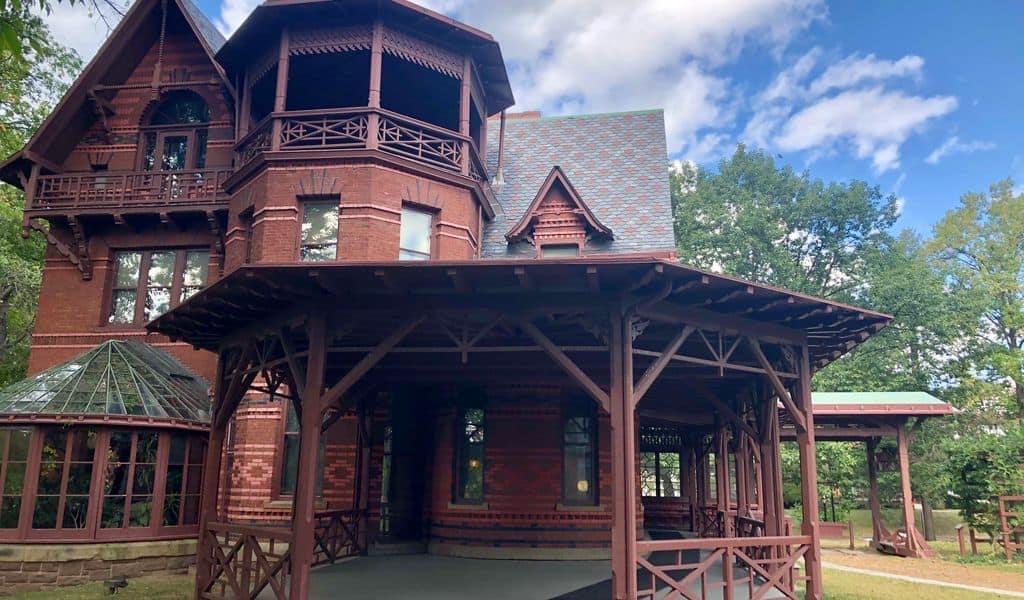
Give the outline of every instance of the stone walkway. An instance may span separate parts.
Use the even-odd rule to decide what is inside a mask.
[[[1024,592],[1018,592],[993,588],[933,580],[866,569],[845,566],[823,561],[821,566],[827,569],[872,576],[929,585],[953,588],[1018,598],[1024,598]]]

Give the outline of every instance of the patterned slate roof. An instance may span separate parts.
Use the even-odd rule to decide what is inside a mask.
[[[168,354],[148,344],[136,341],[109,340],[59,365],[52,367],[0,390],[0,414],[42,414],[121,415],[176,419],[201,423],[210,423],[210,403],[205,382]]]
[[[509,118],[506,123],[504,167],[504,186],[497,192],[496,218],[485,224],[483,254],[484,258],[507,258],[532,256],[535,250],[525,242],[509,246],[504,236],[521,218],[554,166],[560,166],[598,220],[610,228],[614,235],[614,241],[588,244],[585,252],[592,254],[675,250],[670,194],[664,118],[661,110],[639,112],[581,115],[527,119]],[[499,126],[492,122],[488,129],[488,172],[496,173]]]
[[[181,0],[181,4],[189,14],[199,32],[204,38],[212,53],[216,54],[226,42],[226,39],[201,9],[190,0]]]

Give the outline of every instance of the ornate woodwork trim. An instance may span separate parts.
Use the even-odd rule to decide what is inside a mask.
[[[461,81],[463,75],[463,59],[460,55],[397,30],[385,27],[383,31],[383,51],[394,56],[433,70]]]
[[[536,196],[518,223],[507,232],[505,237],[509,243],[527,241],[539,247],[545,244],[578,244],[581,248],[587,239],[596,238],[613,239],[613,232],[596,218],[559,166],[554,166]]]
[[[53,246],[61,256],[65,258],[80,271],[83,280],[90,280],[92,276],[92,264],[87,252],[82,252],[83,244],[79,243],[72,247],[58,239],[49,229],[44,226],[40,220],[30,219],[24,219],[22,237],[28,239],[31,230],[41,233],[49,244]],[[77,219],[73,220],[78,223]]]
[[[296,31],[292,32],[289,45],[289,55],[306,55],[360,51],[367,51],[371,49],[372,39],[372,29],[368,26],[354,26],[339,28],[324,28]]]

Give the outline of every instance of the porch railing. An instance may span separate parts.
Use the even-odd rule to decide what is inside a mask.
[[[672,599],[696,600],[716,596],[732,599],[737,591],[746,590],[746,597],[756,600],[775,592],[796,600],[795,581],[807,581],[807,575],[798,575],[797,563],[811,548],[812,540],[811,536],[779,536],[755,538],[717,538],[643,541],[637,542],[638,596],[639,600]]]
[[[266,151],[278,152],[320,150],[358,150],[375,149],[482,180],[486,180],[486,169],[480,153],[472,139],[450,130],[384,109],[373,109],[364,107],[280,112],[267,116],[236,145],[237,166],[242,167]]]
[[[724,533],[724,514],[715,506],[697,506],[694,511],[694,532],[700,537],[722,537]]]
[[[274,598],[285,600],[288,595],[288,586],[286,578],[290,571],[291,563],[290,547],[292,533],[289,529],[219,523],[210,523],[203,533],[204,550],[210,553],[211,569],[209,573],[197,572],[200,598],[213,599],[233,598],[255,600],[266,588],[270,589]]]
[[[317,565],[335,562],[340,559],[361,554],[364,550],[360,537],[361,518],[366,511],[352,510],[335,510],[316,513],[315,517],[314,534],[314,545],[313,564]]]
[[[232,169],[200,169],[168,171],[98,172],[71,174],[39,175],[36,180],[35,190],[27,209],[31,210],[113,208],[126,209],[145,206],[161,206],[202,205],[228,201],[228,196],[223,190],[223,183],[232,173]]]

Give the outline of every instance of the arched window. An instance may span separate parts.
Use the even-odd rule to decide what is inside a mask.
[[[143,125],[142,150],[140,157],[141,169],[148,171],[174,171],[205,168],[208,131],[210,116],[209,108],[203,99],[193,92],[182,91],[168,94],[149,115],[148,122]]]

